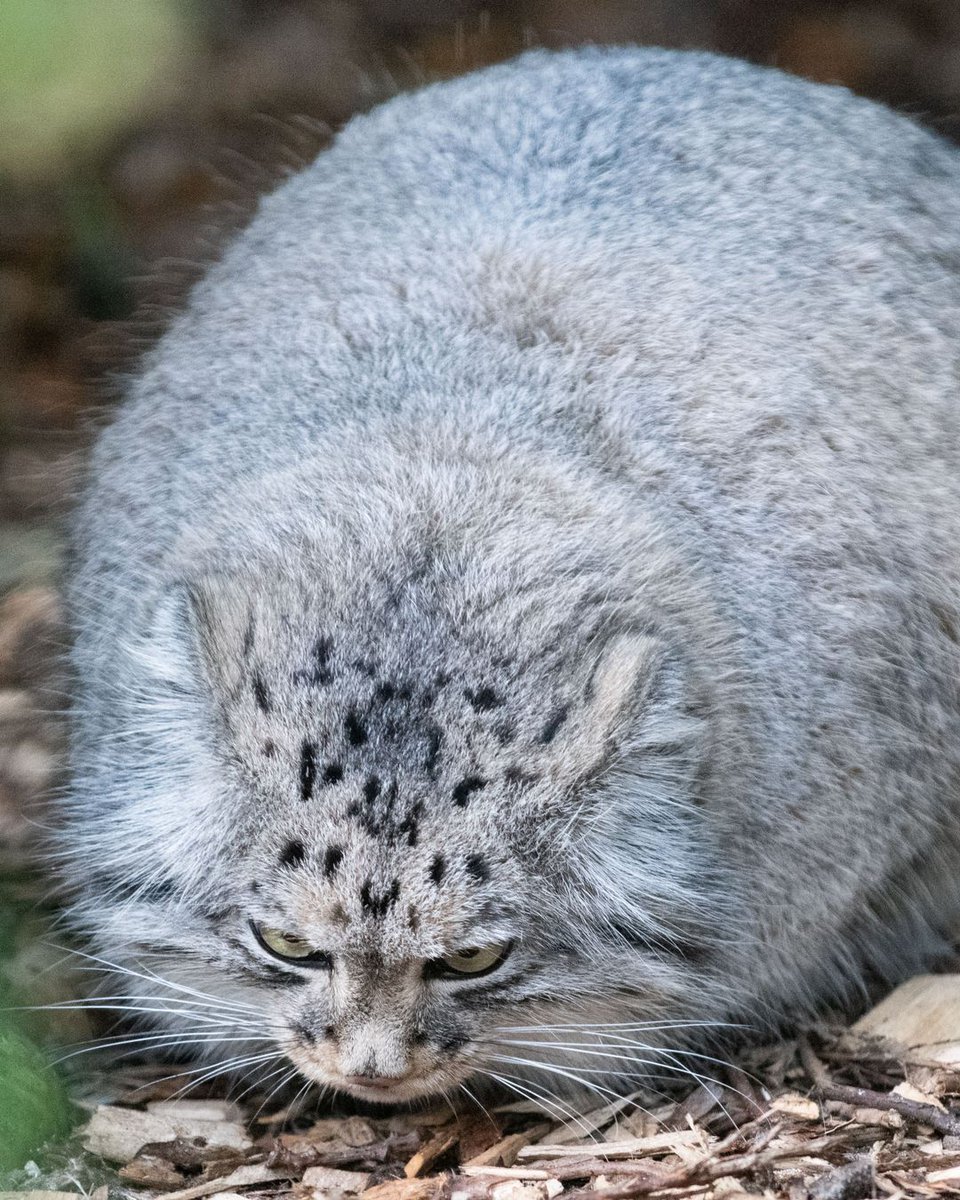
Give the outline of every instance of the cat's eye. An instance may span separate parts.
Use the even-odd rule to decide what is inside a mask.
[[[513,942],[490,945],[489,946],[464,948],[441,958],[430,961],[427,965],[427,973],[435,977],[457,978],[464,977],[475,977],[489,973],[501,965],[512,949]]]
[[[314,947],[302,937],[250,921],[250,926],[259,944],[273,956],[305,966],[329,968],[332,964],[331,955]]]

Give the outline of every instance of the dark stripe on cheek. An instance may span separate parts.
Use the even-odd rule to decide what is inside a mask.
[[[317,772],[316,758],[318,745],[314,742],[304,742],[302,745],[299,778],[301,799],[308,802],[313,796]]]

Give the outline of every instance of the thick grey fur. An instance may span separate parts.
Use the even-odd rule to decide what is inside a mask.
[[[78,515],[71,599],[77,686],[72,775],[61,847],[78,898],[72,914],[106,960],[144,973],[130,993],[183,999],[193,987],[225,1006],[170,1018],[189,1045],[200,1014],[218,1013],[215,1031],[277,1044],[305,1074],[368,1096],[400,1098],[455,1086],[475,1071],[514,1076],[537,1095],[587,1077],[597,1089],[625,1087],[654,1060],[678,1067],[691,1024],[766,1027],[919,970],[940,951],[960,908],[960,153],[901,117],[847,93],[719,57],[644,49],[541,53],[399,98],[350,123],[330,150],[269,198],[148,359],[98,448]],[[462,946],[512,943],[502,967],[475,981],[423,977],[423,964]],[[333,968],[289,968],[257,947],[248,920],[296,932],[332,956]],[[361,1077],[395,1081],[376,1094]]]

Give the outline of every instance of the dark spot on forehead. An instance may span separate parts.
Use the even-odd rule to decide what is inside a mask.
[[[436,773],[438,763],[443,740],[442,730],[437,725],[431,725],[427,733],[427,747],[424,762],[424,767],[428,774],[432,776]]]
[[[376,673],[376,669],[374,665],[367,660],[361,659],[355,659],[350,665],[359,673],[372,678]]]
[[[324,770],[322,780],[324,784],[329,785],[339,782],[343,779],[344,773],[344,769],[342,765],[338,763],[329,763]]]
[[[273,757],[276,751],[276,746],[272,739],[268,739],[263,742],[261,749],[262,754],[266,757]]]
[[[314,643],[310,651],[310,663],[307,667],[296,670],[293,674],[294,683],[318,686],[330,683],[334,677],[330,665],[330,661],[333,649],[333,641],[328,635],[321,635]]]
[[[360,717],[355,708],[351,708],[348,713],[346,718],[345,725],[346,732],[349,743],[354,746],[360,746],[366,743],[367,739],[367,731]]]
[[[569,705],[562,705],[556,709],[549,718],[544,727],[541,733],[540,740],[542,744],[549,744],[554,738],[560,727],[567,718],[569,711]]]
[[[244,658],[248,658],[254,646],[255,626],[255,621],[251,615],[244,632],[241,651]]]
[[[467,872],[476,882],[484,882],[489,879],[490,873],[488,865],[485,859],[480,854],[475,854],[467,857],[464,864]]]
[[[317,772],[316,756],[317,752],[317,743],[309,741],[302,743],[299,775],[301,800],[308,801],[312,798]]]
[[[507,720],[498,723],[494,728],[494,733],[501,745],[507,745],[513,742],[516,737],[516,727],[512,721]]]
[[[303,842],[298,839],[291,839],[285,846],[281,852],[279,861],[281,866],[295,867],[301,865],[305,860],[307,855],[307,851]]]
[[[371,775],[365,782],[363,790],[364,799],[367,804],[372,804],[380,794],[381,788],[381,784],[379,778],[375,775]]]
[[[416,846],[419,838],[419,822],[422,812],[422,803],[416,800],[410,807],[407,813],[399,823],[396,829],[400,837],[405,836],[408,844],[411,848]]]
[[[434,684],[436,688],[441,689],[445,687],[450,681],[450,674],[444,671],[438,671],[434,679]]]
[[[433,857],[429,872],[430,878],[434,884],[439,885],[444,877],[446,869],[446,862],[442,855],[438,854]]]
[[[524,788],[530,787],[539,779],[539,775],[534,772],[527,772],[518,766],[514,765],[507,768],[504,773],[504,778],[509,783]]]
[[[487,782],[479,776],[468,776],[458,782],[453,789],[452,796],[453,803],[457,806],[464,807],[468,804],[469,798],[472,793],[485,787]]]
[[[336,844],[328,847],[324,856],[323,868],[325,877],[329,878],[337,870],[344,856],[344,851],[342,846]]]
[[[502,699],[490,686],[485,686],[478,689],[466,689],[464,694],[471,706],[477,711],[486,711],[500,706],[504,703]]]
[[[396,695],[396,689],[392,683],[388,682],[384,682],[379,685],[375,694],[377,700],[383,703],[389,702]]]
[[[270,699],[268,690],[260,672],[256,671],[253,675],[252,684],[253,693],[256,705],[263,712],[270,712]]]
[[[417,932],[420,927],[420,918],[418,908],[413,904],[409,904],[407,912],[407,923],[412,932]]]
[[[396,904],[400,893],[400,879],[394,879],[385,891],[375,892],[372,881],[368,878],[361,887],[360,894],[361,907],[365,913],[374,918],[382,918],[390,908]]]
[[[256,893],[260,891],[261,886],[260,881],[254,880],[249,882],[249,889],[252,893]]]

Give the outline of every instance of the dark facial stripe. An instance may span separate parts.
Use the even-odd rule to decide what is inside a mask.
[[[313,795],[317,772],[316,756],[317,752],[317,743],[306,741],[302,745],[300,767],[300,793],[302,801],[309,801]]]
[[[366,743],[367,739],[367,732],[359,715],[355,709],[351,708],[346,718],[345,727],[349,743],[354,746],[360,746]]]
[[[569,705],[563,705],[554,711],[542,730],[540,740],[544,744],[549,744],[554,738],[560,727],[566,719],[569,711]]]
[[[260,673],[255,671],[252,683],[255,702],[258,708],[263,712],[270,712],[270,699],[268,690],[264,681]]]
[[[524,970],[517,970],[508,976],[498,975],[490,977],[489,981],[470,988],[458,989],[456,996],[457,1004],[466,1007],[473,1007],[482,1008],[497,1002],[499,994],[519,984],[530,980],[532,972]]]

